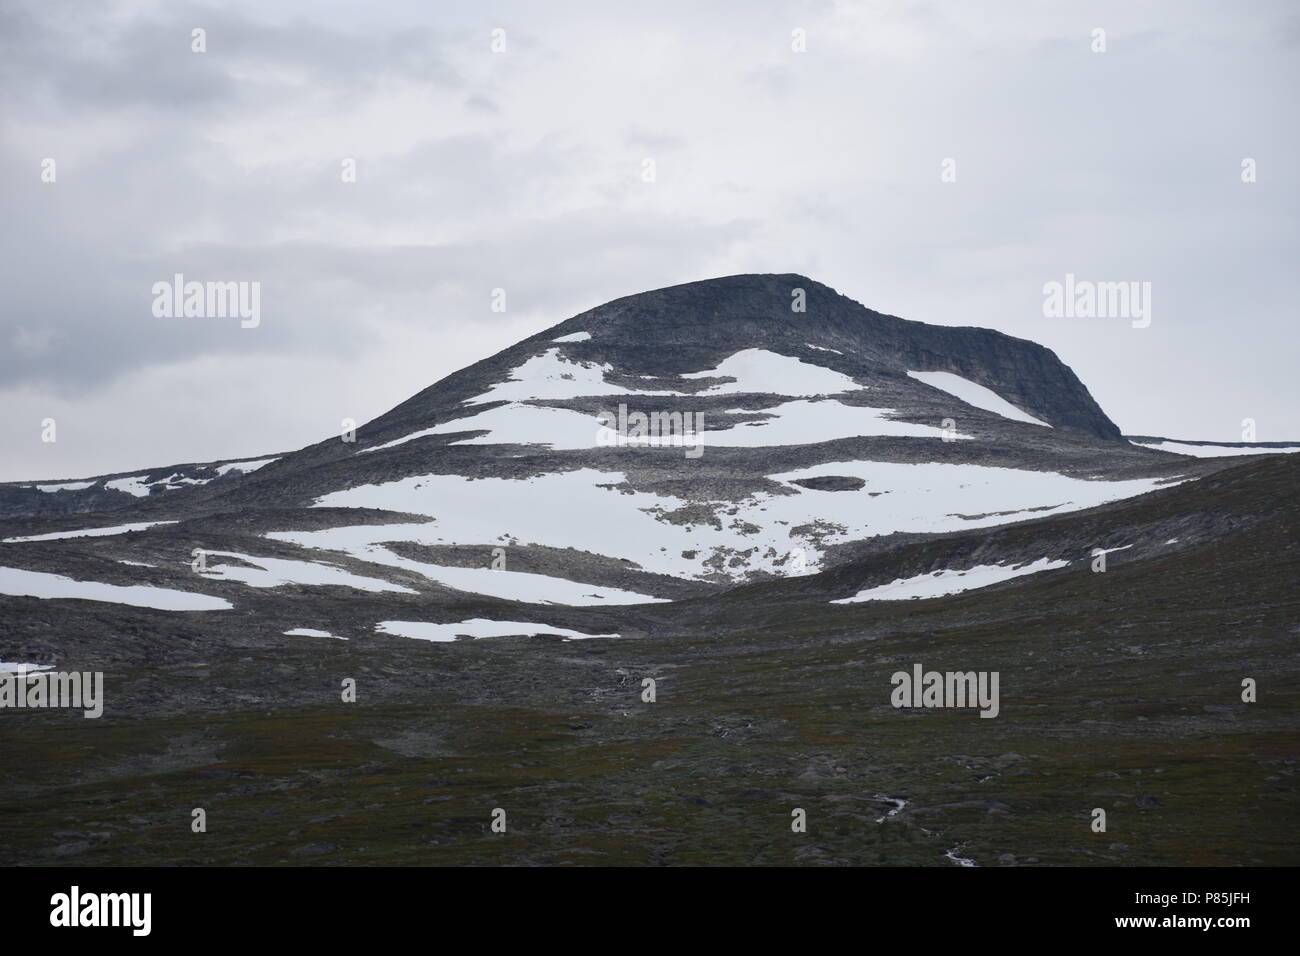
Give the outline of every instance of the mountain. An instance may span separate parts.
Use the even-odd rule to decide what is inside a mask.
[[[744,349],[769,350],[856,378],[859,383],[922,403],[924,390],[906,380],[908,371],[953,373],[996,392],[1009,403],[1051,425],[1080,431],[1103,439],[1120,440],[1119,430],[1104,414],[1078,379],[1049,349],[990,330],[927,325],[874,312],[820,284],[799,275],[745,275],[687,284],[619,299],[572,318],[436,384],[370,424],[376,438],[386,439],[447,412],[449,404],[474,398],[554,340],[589,335],[590,339],[567,343],[562,353],[573,360],[610,366],[614,382],[650,392],[643,380],[667,379],[675,390],[706,391],[679,379],[715,368]],[[803,311],[794,311],[796,290],[803,293]]]
[[[1296,446],[1230,445],[1125,437],[1051,350],[991,330],[932,326],[874,312],[801,275],[746,275],[692,283],[619,299],[578,315],[443,379],[357,430],[296,451],[232,462],[170,466],[90,479],[0,484],[0,660],[108,673],[111,719],[132,731],[92,768],[69,768],[53,715],[25,714],[36,789],[0,793],[0,812],[26,827],[14,845],[45,853],[59,824],[35,796],[64,808],[97,779],[184,792],[201,770],[219,799],[240,799],[221,782],[250,774],[264,795],[285,788],[289,766],[271,759],[283,737],[305,747],[312,780],[340,785],[373,764],[455,802],[458,787],[405,777],[413,760],[430,773],[494,779],[535,812],[557,854],[568,801],[620,822],[611,860],[635,859],[646,813],[665,814],[703,786],[705,806],[841,796],[874,827],[887,818],[913,842],[892,861],[946,863],[965,827],[983,864],[1017,839],[998,823],[936,808],[971,801],[964,769],[928,772],[903,758],[942,739],[985,781],[1006,776],[1009,789],[975,802],[1022,809],[1046,834],[1057,804],[1019,778],[1027,752],[1064,774],[1072,754],[1044,753],[1034,734],[1080,735],[1079,713],[1095,714],[1103,726],[1151,715],[1160,747],[1223,731],[1160,700],[1163,687],[1179,685],[1210,707],[1230,706],[1241,674],[1286,673],[1275,643],[1294,619],[1295,507]],[[902,655],[911,660],[1002,666],[1022,704],[993,734],[1000,752],[942,716],[905,715],[889,707],[889,675]],[[636,795],[608,769],[624,760],[654,760],[672,785]],[[541,741],[569,774],[529,791],[530,749]],[[350,675],[366,688],[361,725],[338,713],[338,680]],[[1295,726],[1295,710],[1260,711],[1261,754]],[[224,844],[221,859],[281,860],[283,837],[267,837],[268,858]],[[454,835],[454,815],[440,824],[450,861],[476,842]],[[685,853],[664,823],[647,838],[663,852]],[[726,781],[752,773],[768,779],[746,798]],[[1088,671],[1095,659],[1125,662],[1109,683]],[[853,861],[891,862],[875,844],[847,851]],[[659,681],[666,706],[639,700],[643,679]],[[571,775],[590,775],[598,795],[566,790]],[[860,755],[859,738],[892,755],[882,765]],[[379,856],[350,859],[405,860],[398,835]],[[738,851],[767,844],[748,821]],[[1130,760],[1151,761],[1156,751],[1124,744]],[[1092,861],[1132,862],[1129,851],[1112,850]],[[141,740],[160,758],[132,757]],[[1086,836],[1069,860],[1089,859]],[[145,764],[166,772],[150,785]]]
[[[404,596],[421,623],[464,601],[488,602],[496,619],[506,605],[529,605],[510,620],[538,621],[537,607],[635,606],[714,594],[743,583],[812,575],[891,550],[919,535],[950,535],[1106,505],[1220,468],[1127,442],[1067,365],[1035,343],[983,329],[936,327],[874,312],[805,277],[756,275],[704,281],[623,298],[583,313],[447,377],[361,428],[289,454],[210,465],[185,465],[81,481],[0,487],[0,505],[11,515],[2,537],[32,592],[43,593],[31,573],[75,569],[100,585],[157,587],[243,608],[260,589],[314,588],[337,599],[349,588]],[[1045,542],[1028,551],[997,551],[983,533],[976,565],[938,567],[945,576],[988,567],[995,583],[1016,564],[1050,571],[1064,555]],[[190,572],[194,550],[205,551],[203,571]],[[896,580],[863,578],[861,591]]]

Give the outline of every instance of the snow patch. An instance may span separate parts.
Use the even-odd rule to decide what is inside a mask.
[[[1106,549],[1097,548],[1092,551],[1093,556],[1108,554],[1131,548],[1134,545],[1129,545]]]
[[[259,468],[264,468],[273,462],[278,462],[279,458],[261,458],[253,462],[227,462],[223,464],[218,464],[217,469],[218,475],[229,475],[230,472],[237,471],[242,475],[247,475],[248,472],[255,471]]]
[[[205,485],[214,479],[200,479],[187,477],[178,472],[174,472],[165,478],[149,483],[161,487],[165,490],[172,490],[184,486]]]
[[[452,642],[462,635],[476,639],[488,637],[547,634],[557,634],[568,640],[603,638],[619,638],[619,634],[590,634],[544,624],[502,621],[475,618],[457,623],[444,624],[404,621],[384,621],[377,624],[375,629],[386,634],[436,642]]]
[[[416,561],[402,557],[372,543],[348,549],[349,554],[357,559],[413,572],[457,590],[520,602],[572,606],[625,605],[648,603],[663,603],[667,600],[612,587],[603,587],[536,573],[476,567],[449,566]],[[376,538],[392,540],[390,536],[377,533]],[[377,532],[387,526],[376,526]]]
[[[233,471],[246,474],[259,469],[269,464],[279,460],[279,456],[265,459],[245,461],[229,462],[216,466],[217,474],[223,476]]]
[[[123,492],[136,497],[144,497],[149,495],[151,490],[149,483],[145,481],[148,475],[138,475],[106,481],[104,485],[105,489]]]
[[[255,557],[233,552],[205,551],[205,555],[235,558],[257,566],[251,567],[223,564],[209,567],[201,576],[217,579],[238,581],[255,588],[271,588],[289,584],[316,586],[342,586],[375,592],[390,591],[413,594],[417,591],[379,579],[359,576],[333,566],[314,562],[277,558]]]
[[[802,360],[761,349],[745,349],[731,355],[712,370],[684,374],[682,378],[693,379],[732,377],[736,381],[711,386],[700,393],[706,395],[762,393],[793,397],[811,397],[857,391],[865,388],[849,376]]]
[[[831,398],[819,401],[795,400],[756,412],[769,417],[720,429],[707,427],[721,420],[706,415],[703,445],[719,447],[752,447],[811,444],[844,438],[885,436],[943,438],[943,430],[934,426],[898,421],[888,417],[894,410],[847,405]],[[483,431],[487,433],[455,439],[450,444],[465,445],[527,444],[559,450],[577,450],[616,445],[617,432],[599,424],[596,416],[568,409],[512,403],[449,422],[362,451],[377,451],[430,435]],[[629,439],[630,444],[670,444],[648,439]],[[756,414],[754,410],[728,409],[727,414]],[[971,439],[970,435],[956,434],[955,439]],[[693,435],[689,443],[699,440]]]
[[[53,665],[39,665],[32,663],[17,663],[0,661],[0,673],[17,673],[21,671],[32,672],[51,670]]]
[[[157,521],[98,528],[69,531],[54,532],[43,534],[15,537],[0,539],[0,543],[13,543],[37,541],[57,540],[82,537],[89,537],[110,536],[141,531],[153,527],[178,523],[174,521]]]
[[[954,396],[967,404],[996,414],[1007,419],[1045,427],[1054,427],[1019,409],[990,389],[953,373],[940,371],[926,372],[907,371],[909,377]]]
[[[1156,442],[1129,441],[1132,445],[1194,457],[1218,457],[1240,455],[1280,454],[1300,452],[1300,445],[1290,445],[1274,447],[1255,446],[1251,447],[1241,447],[1230,445],[1219,445],[1213,444],[1199,445],[1167,440]]]
[[[363,449],[363,453],[377,451],[397,446],[418,438],[434,435],[486,430],[488,434],[457,439],[449,444],[532,444],[563,450],[595,448],[598,427],[595,417],[567,409],[537,406],[520,403],[511,403],[467,417],[440,424],[381,445]]]
[[[224,599],[199,593],[148,586],[123,586],[97,582],[77,581],[67,577],[50,573],[0,567],[0,594],[35,597],[45,599],[81,599],[174,611],[201,611],[230,609],[232,605]]]
[[[457,444],[494,444],[511,443],[542,444],[557,448],[595,448],[596,425],[593,417],[568,410],[533,406],[525,403],[538,400],[560,400],[603,395],[654,396],[682,396],[681,392],[628,389],[605,381],[605,373],[613,370],[611,365],[569,361],[556,349],[550,349],[512,370],[507,381],[494,384],[485,392],[463,403],[470,407],[504,400],[511,404],[420,430],[385,443],[360,449],[360,454],[389,449],[426,436],[487,429],[494,434],[461,440]]]
[[[147,474],[116,479],[105,482],[104,488],[130,494],[136,497],[147,497],[154,487],[160,487],[165,491],[188,485],[204,485],[214,479],[200,479],[185,477],[178,472],[174,472],[167,477],[146,482]]]
[[[149,481],[147,474],[129,476],[106,481],[104,485],[106,489],[122,492],[137,497],[147,497],[154,487],[160,487],[164,490],[170,490],[184,486],[204,485],[215,479],[209,478],[189,478],[176,471],[164,478]],[[232,472],[246,474],[280,459],[274,457],[262,460],[226,463],[214,466],[218,476],[223,476]]]
[[[342,640],[349,640],[345,637],[339,637],[327,631],[308,628],[294,628],[283,632],[285,636],[304,636],[311,637],[330,638]]]
[[[561,354],[559,349],[549,349],[542,354],[533,356],[512,371],[507,381],[494,384],[484,393],[465,402],[472,405],[501,401],[563,400],[597,395],[680,395],[684,393],[660,391],[637,391],[605,381],[605,374],[614,370],[611,365],[572,361]]]
[[[1043,559],[1021,565],[982,565],[959,571],[945,569],[909,578],[896,579],[890,583],[859,591],[855,596],[831,601],[834,604],[848,604],[869,601],[919,599],[934,598],[986,587],[1022,576],[1067,566],[1070,561]]]
[[[90,481],[72,482],[45,484],[38,484],[34,486],[40,491],[48,493],[56,493],[62,491],[77,491],[86,489],[95,484],[95,479]]]
[[[820,552],[835,544],[899,532],[942,532],[992,526],[1085,508],[1167,487],[1158,479],[1089,481],[1058,474],[970,464],[849,461],[828,463],[769,477],[785,484],[787,493],[758,492],[742,499],[699,502],[631,490],[624,474],[587,468],[520,479],[425,475],[340,490],[316,499],[315,507],[369,508],[429,516],[433,520],[416,524],[347,526],[308,531],[272,532],[266,537],[310,547],[344,551],[369,561],[358,549],[396,540],[431,545],[533,544],[581,551],[629,561],[648,572],[710,580],[720,573],[741,581],[751,570],[788,574],[787,561],[795,547],[805,550],[808,574],[815,572]],[[793,481],[827,475],[859,477],[866,483],[859,491],[824,492],[800,488]],[[669,515],[686,507],[707,512],[695,523],[667,520]]]

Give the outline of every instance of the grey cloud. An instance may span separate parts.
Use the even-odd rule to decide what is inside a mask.
[[[34,3],[7,9],[0,17],[0,75],[7,87],[33,99],[46,97],[69,111],[143,109],[189,111],[256,103],[259,98],[286,87],[287,75],[304,87],[344,93],[366,89],[390,76],[453,88],[463,81],[448,64],[443,47],[446,41],[430,29],[359,33],[329,30],[302,18],[286,24],[258,23],[213,4],[170,3],[148,14],[120,19],[101,3]],[[191,30],[201,27],[206,33],[206,53],[191,50]]]
[[[989,11],[980,26],[948,5],[875,6],[882,21],[856,24],[868,39],[896,27],[921,45],[870,56],[828,34],[834,5],[636,8],[625,22],[606,8],[450,8],[434,18],[422,3],[394,3],[373,13],[290,0],[270,11],[255,4],[49,2],[0,5],[0,82],[8,97],[0,122],[0,250],[5,292],[0,310],[0,387],[41,389],[93,403],[117,381],[192,358],[234,366],[253,358],[283,358],[310,372],[377,346],[377,330],[499,328],[522,313],[550,323],[616,296],[729,271],[802,271],[878,309],[929,321],[992,326],[1057,348],[1116,420],[1133,431],[1231,439],[1223,422],[1253,413],[1276,439],[1298,438],[1293,289],[1300,191],[1289,162],[1299,146],[1287,96],[1300,77],[1293,50],[1300,20],[1285,4],[1260,4],[1249,21],[1210,5],[1097,3],[1056,12],[1037,6]],[[1070,271],[1097,279],[1153,281],[1156,318],[1147,337],[1041,317],[1041,285]],[[261,281],[264,319],[255,331],[226,320],[157,320],[150,314],[151,286],[179,271],[192,279]],[[672,75],[655,79],[661,91],[692,90],[669,111],[638,97],[646,87],[583,72],[587,58],[637,37],[640,23],[670,39]],[[397,86],[419,116],[365,112]],[[665,153],[658,185],[647,189],[638,177],[641,155]],[[810,27],[809,53],[790,60],[789,28]],[[1087,52],[1088,29],[1105,25],[1111,48],[1103,57]],[[301,134],[311,145],[268,160],[259,154]],[[1259,182],[1246,187],[1237,176],[1243,155],[1259,160]],[[507,28],[510,53],[490,55],[488,31]],[[488,311],[494,287],[508,289],[509,318]],[[190,27],[208,29],[208,54],[189,53]],[[60,181],[40,184],[38,162],[54,154]],[[343,151],[358,161],[358,183],[339,182]],[[957,158],[958,183],[939,183],[939,160]],[[162,439],[139,460],[169,460]],[[450,371],[430,357],[429,381]]]

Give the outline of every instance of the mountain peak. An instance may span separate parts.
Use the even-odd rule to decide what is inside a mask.
[[[395,413],[403,426],[451,402],[465,401],[545,349],[562,348],[569,359],[606,365],[615,375],[668,380],[714,368],[733,355],[752,348],[803,359],[866,382],[907,378],[910,373],[948,373],[989,391],[1020,412],[1042,422],[1108,442],[1123,441],[1119,428],[1107,417],[1075,374],[1050,350],[1033,342],[983,328],[933,325],[876,312],[820,282],[796,273],[732,275],[690,282],[621,297],[574,316],[430,387],[367,428],[387,430]]]

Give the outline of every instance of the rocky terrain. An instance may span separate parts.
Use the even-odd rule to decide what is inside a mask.
[[[1297,863],[1295,597],[1299,460],[1294,447],[1123,436],[1070,369],[1046,348],[990,330],[931,326],[873,312],[800,275],[735,276],[629,296],[579,315],[442,380],[361,428],[294,452],[106,476],[0,485],[0,661],[106,674],[105,716],[55,710],[3,711],[0,750],[11,769],[0,786],[0,863],[51,863],[820,863],[968,865]],[[972,709],[894,709],[890,675],[920,662],[928,669],[1000,672],[1002,711],[989,721]],[[683,425],[674,440],[636,433],[635,412]],[[1095,807],[1110,814],[1106,834],[1088,827]],[[207,833],[190,831],[194,807],[207,810]],[[807,811],[807,833],[791,832],[792,809]],[[1258,701],[1242,702],[1242,679],[1258,681]],[[496,807],[510,818],[505,834],[490,829]],[[342,681],[356,681],[356,702],[341,700]]]

